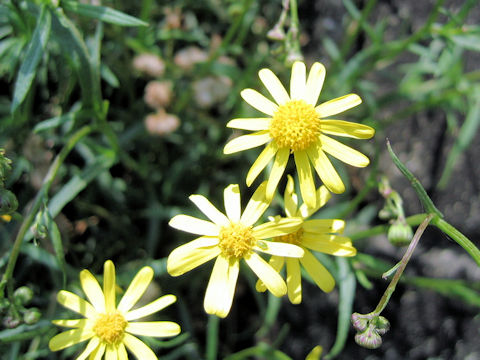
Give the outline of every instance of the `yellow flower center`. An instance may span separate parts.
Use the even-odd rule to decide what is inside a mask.
[[[122,340],[125,332],[125,329],[128,323],[122,315],[116,312],[115,313],[105,314],[100,314],[95,323],[93,329],[96,334],[100,339],[108,344],[116,344]]]
[[[243,225],[238,223],[232,223],[228,226],[222,227],[219,233],[219,245],[218,245],[221,250],[223,255],[229,258],[231,257],[240,258],[247,254],[256,243],[257,242],[253,234],[252,227]]]
[[[319,117],[314,107],[303,100],[291,100],[279,107],[274,114],[269,130],[272,137],[277,143],[280,148],[289,148],[294,151],[301,150],[305,150],[318,140],[320,133],[320,126]]]
[[[299,246],[301,243],[304,231],[302,227],[300,229],[293,233],[277,237],[274,239],[275,241],[287,243]]]

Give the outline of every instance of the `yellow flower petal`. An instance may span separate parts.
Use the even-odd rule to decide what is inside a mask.
[[[338,120],[320,120],[321,131],[327,134],[345,137],[360,139],[369,139],[374,136],[375,131],[372,127],[365,125],[346,121]]]
[[[270,259],[268,264],[279,274],[285,262],[285,258],[282,256],[272,256]],[[264,283],[260,280],[258,280],[256,284],[256,290],[259,292],[265,292],[267,289]]]
[[[305,101],[315,107],[320,93],[323,85],[326,73],[325,67],[321,63],[316,62],[312,66],[310,70],[306,84],[306,90],[304,98]]]
[[[262,130],[251,134],[241,136],[234,138],[228,142],[225,146],[223,150],[224,154],[231,154],[263,145],[272,140],[270,133],[266,130]]]
[[[117,350],[118,358],[120,360],[128,360],[128,355],[124,344],[119,342]]]
[[[208,199],[201,195],[191,195],[189,198],[204,214],[218,226],[226,226],[230,223],[229,219],[212,204]]]
[[[91,353],[95,351],[99,346],[100,345],[100,341],[98,337],[93,337],[88,343],[85,349],[84,350],[75,360],[84,360],[91,355]]]
[[[263,69],[259,71],[259,77],[278,105],[282,105],[290,100],[290,98],[287,92],[282,84],[278,78],[271,70],[267,69]]]
[[[228,122],[226,126],[229,128],[231,128],[254,131],[265,130],[269,129],[272,119],[270,118],[236,118],[238,119],[233,119]]]
[[[115,311],[116,303],[116,296],[115,291],[116,285],[115,268],[113,263],[111,260],[107,260],[104,264],[103,292],[105,297],[105,309],[107,313],[111,313]]]
[[[217,245],[220,239],[216,238],[202,237],[196,239],[177,248],[172,251],[167,260],[167,271],[172,276],[179,276],[197,267],[219,255],[221,250]]]
[[[119,303],[117,309],[122,312],[126,312],[130,310],[145,292],[148,286],[153,278],[154,272],[151,267],[145,266],[138,272],[130,284],[122,298]]]
[[[105,300],[104,295],[100,286],[98,282],[92,274],[88,270],[84,270],[80,272],[80,277],[81,285],[83,290],[90,302],[94,307],[96,311],[101,313],[105,312]]]
[[[89,319],[74,319],[70,320],[64,319],[59,319],[57,320],[52,320],[52,323],[58,326],[66,327],[71,328],[89,328],[93,327],[94,321]]]
[[[324,135],[320,135],[321,147],[324,151],[344,162],[353,166],[360,167],[366,167],[369,163],[369,159],[363,154],[358,151],[351,148],[329,137]]]
[[[176,297],[173,295],[165,295],[144,306],[130,311],[124,316],[126,321],[136,320],[145,317],[161,310],[165,308],[170,305],[176,301]]]
[[[259,240],[257,244],[254,248],[255,250],[263,252],[268,254],[280,256],[292,257],[299,258],[304,255],[304,250],[300,247],[292,244],[280,242],[268,241],[263,240]]]
[[[105,356],[105,360],[118,360],[117,357],[117,350],[115,346],[108,346],[106,347]]]
[[[287,289],[288,298],[292,304],[297,304],[301,303],[302,299],[301,274],[299,260],[295,259],[287,258],[286,261],[286,267],[287,275],[286,279]]]
[[[290,152],[289,148],[283,148],[278,150],[276,154],[273,166],[271,172],[269,176],[266,190],[266,194],[267,200],[273,199],[277,186],[284,172],[287,165]]]
[[[305,221],[303,225],[303,229],[308,232],[323,233],[343,232],[345,225],[345,221],[338,219],[313,219]]]
[[[287,175],[287,183],[284,194],[284,202],[285,210],[287,217],[297,217],[298,198],[294,191],[294,183],[293,178],[289,175]]]
[[[270,202],[266,200],[266,194],[265,194],[267,182],[265,181],[259,186],[250,199],[239,221],[246,226],[251,226],[256,223],[266,210],[269,206]]]
[[[240,192],[238,184],[232,184],[224,189],[224,204],[227,216],[231,222],[237,222],[240,220],[241,210],[241,205]]]
[[[312,208],[307,206],[305,203],[301,205],[298,211],[298,215],[296,216],[300,216],[305,219],[309,217],[326,204],[331,197],[330,193],[326,187],[322,185],[317,189],[316,194],[316,206]]]
[[[252,252],[249,256],[244,258],[247,264],[265,285],[270,292],[275,296],[280,297],[286,294],[287,290],[286,284],[278,273],[264,260],[256,253]]]
[[[49,343],[49,347],[51,351],[57,351],[72,346],[76,344],[88,340],[96,334],[91,330],[80,328],[78,329],[74,329],[66,331],[56,335],[50,339]]]
[[[308,157],[306,151],[295,151],[294,154],[295,163],[299,178],[301,194],[303,199],[307,206],[312,208],[316,206],[316,190]]]
[[[331,274],[328,271],[310,252],[306,250],[303,258],[300,259],[301,264],[302,264],[307,272],[315,282],[319,288],[325,292],[329,292],[333,289],[335,285],[335,281]]]
[[[302,224],[303,220],[300,218],[281,218],[276,221],[271,221],[260,225],[253,228],[253,236],[259,240],[270,238],[286,235],[291,233],[299,229]]]
[[[170,226],[179,230],[195,234],[209,236],[217,236],[219,233],[219,226],[209,221],[204,220],[200,219],[187,215],[180,214],[182,215],[177,215],[172,218],[169,223]]]
[[[323,349],[320,345],[318,345],[314,347],[306,357],[305,360],[320,360]]]
[[[123,342],[130,351],[135,355],[137,359],[146,360],[159,360],[155,354],[147,345],[137,338],[127,333],[126,332]]]
[[[315,234],[310,235],[305,234],[302,242],[302,246],[320,252],[332,255],[346,257],[355,256],[357,252],[355,248],[351,245],[350,239],[343,237],[331,235],[331,240],[328,239],[329,236],[319,236]]]
[[[326,155],[319,147],[316,147],[312,149],[307,149],[307,153],[318,175],[327,188],[334,193],[342,193],[345,191],[345,187],[340,177]]]
[[[231,308],[232,303],[239,271],[239,261],[234,258],[228,259],[222,256],[218,256],[211,274],[204,300],[204,309],[209,314],[216,315],[222,318],[227,316]]]
[[[57,295],[57,299],[59,303],[63,305],[63,306],[88,318],[92,318],[96,317],[97,313],[94,307],[89,303],[77,295],[67,291],[61,290]]]
[[[247,186],[250,186],[260,173],[268,164],[278,151],[278,147],[276,142],[270,142],[264,149],[260,154],[256,160],[251,167],[248,173],[246,178],[246,182]]]
[[[105,352],[106,346],[106,344],[102,343],[91,353],[89,360],[100,360],[102,359]]]
[[[336,98],[321,104],[315,108],[316,111],[321,118],[325,118],[334,115],[338,114],[358,105],[362,102],[361,98],[355,94],[349,94],[338,98]]]
[[[252,89],[246,89],[241,91],[240,95],[247,103],[256,109],[268,115],[273,116],[274,112],[278,109],[278,105],[277,105],[258,92]]]
[[[136,335],[144,336],[159,337],[169,337],[174,336],[179,334],[181,330],[179,325],[177,323],[169,321],[154,321],[150,322],[130,322],[125,329],[126,332]]]
[[[299,100],[304,98],[306,83],[306,67],[304,63],[300,61],[296,61],[292,67],[290,85],[290,94],[292,100]]]

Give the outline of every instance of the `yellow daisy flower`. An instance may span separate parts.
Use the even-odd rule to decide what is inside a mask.
[[[272,198],[279,181],[286,167],[291,152],[299,175],[301,193],[304,200],[310,207],[315,207],[315,185],[310,164],[312,164],[318,175],[328,189],[335,193],[342,193],[345,189],[344,184],[328,158],[326,153],[348,164],[362,168],[369,164],[369,159],[361,153],[326,135],[365,139],[370,139],[374,134],[374,129],[366,125],[326,118],[343,112],[361,103],[360,97],[355,94],[349,94],[315,106],[325,78],[325,67],[319,63],[314,63],[307,78],[305,64],[297,60],[292,67],[289,95],[275,74],[269,69],[259,70],[259,77],[275,101],[274,103],[253,89],[246,89],[241,92],[242,98],[253,107],[269,116],[265,118],[243,118],[231,120],[226,127],[254,131],[256,132],[235,138],[226,144],[223,153],[228,154],[267,144],[248,172],[246,182],[249,187],[262,170],[275,158],[269,177],[266,193],[268,199]]]
[[[204,307],[206,312],[223,318],[227,316],[231,307],[239,271],[240,260],[244,260],[251,269],[263,282],[266,288],[278,297],[285,295],[287,291],[286,285],[281,276],[256,252],[262,252],[273,255],[292,257],[303,257],[303,251],[300,247],[285,243],[268,241],[264,239],[285,235],[297,230],[302,220],[294,218],[282,219],[277,222],[271,222],[257,226],[253,226],[267,209],[269,204],[265,199],[266,181],[254,193],[241,215],[241,207],[239,185],[233,184],[224,189],[224,200],[226,215],[221,212],[202,195],[191,195],[190,200],[212,221],[208,221],[185,215],[178,215],[172,218],[169,224],[174,228],[202,236],[177,248],[169,256],[167,262],[167,269],[170,275],[179,276],[216,257],[216,259],[207,288],[204,300]]]
[[[314,213],[328,201],[331,195],[325,187],[321,186],[316,192],[316,208],[308,208],[305,203],[298,207],[298,198],[294,191],[294,183],[292,178],[289,174],[284,196],[285,208],[287,218],[300,218],[304,220],[301,226],[295,233],[275,238],[276,241],[298,245],[304,250],[304,255],[301,259],[287,258],[276,255],[272,256],[269,263],[279,273],[286,262],[288,297],[293,304],[299,304],[302,300],[301,277],[300,265],[302,265],[321,290],[329,292],[334,288],[335,280],[325,267],[320,263],[310,250],[316,251],[337,256],[356,256],[356,251],[349,238],[339,235],[344,231],[345,223],[342,219],[319,219],[305,220]],[[258,291],[266,291],[265,285],[259,280],[256,287]]]
[[[126,347],[139,359],[146,360],[156,360],[157,356],[148,346],[134,335],[160,337],[171,337],[180,333],[180,326],[176,323],[168,321],[138,322],[132,321],[143,318],[165,308],[176,301],[176,297],[172,295],[165,295],[146,305],[132,310],[132,308],[144,293],[153,277],[153,269],[147,266],[142,268],[132,281],[117,306],[115,290],[116,286],[114,263],[108,259],[104,265],[103,291],[96,279],[87,269],[80,272],[80,282],[89,302],[73,293],[63,290],[58,293],[57,298],[58,302],[67,308],[84,316],[84,319],[64,320],[54,320],[53,324],[73,329],[56,335],[49,341],[49,346],[52,351],[58,351],[84,341],[89,340],[85,349],[76,359],[100,360],[104,355],[107,360],[124,360],[128,359]]]

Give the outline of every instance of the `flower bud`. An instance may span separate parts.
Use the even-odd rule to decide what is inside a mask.
[[[175,115],[166,113],[163,109],[159,109],[156,113],[150,114],[145,118],[145,126],[148,132],[152,135],[157,135],[159,136],[166,135],[174,131],[179,127],[180,123],[180,119]]]
[[[6,189],[2,188],[0,190],[0,215],[5,215],[13,213],[17,208],[18,206],[18,202],[16,196],[10,191]]]
[[[390,328],[390,324],[388,320],[384,317],[383,316],[379,316],[375,319],[375,323],[374,323],[376,330],[379,335],[383,335],[387,332],[388,332]]]
[[[356,334],[355,337],[355,342],[359,345],[366,348],[371,349],[376,349],[380,347],[382,343],[382,339],[380,335],[378,334],[373,325],[370,325],[367,329],[362,332]]]
[[[146,53],[138,55],[134,58],[133,63],[133,67],[140,72],[144,73],[152,77],[158,77],[163,75],[165,71],[165,63],[158,55],[154,54]]]
[[[401,246],[408,245],[411,241],[413,236],[413,232],[411,227],[403,220],[397,220],[389,227],[387,236],[389,241],[396,246]]]
[[[10,315],[4,317],[3,322],[4,327],[8,329],[12,329],[15,328],[20,325],[20,320]]]
[[[23,317],[23,321],[28,325],[32,325],[36,323],[40,320],[41,316],[41,312],[36,308],[30,308],[24,313]]]
[[[281,41],[283,41],[285,38],[285,33],[283,29],[277,23],[272,29],[268,31],[267,36],[270,40]]]
[[[22,287],[17,288],[14,293],[15,302],[20,305],[22,306],[26,305],[32,300],[33,296],[33,292],[30,288],[26,286],[22,286]]]
[[[358,313],[353,313],[351,316],[351,322],[353,326],[357,331],[362,332],[367,328],[369,320]]]
[[[172,96],[172,83],[168,81],[151,81],[145,86],[144,100],[146,104],[155,109],[161,108],[166,106],[170,104]]]
[[[3,181],[8,173],[9,171],[10,173],[11,168],[10,163],[11,165],[11,160],[4,156],[5,151],[3,150],[5,149],[0,149],[0,181]]]

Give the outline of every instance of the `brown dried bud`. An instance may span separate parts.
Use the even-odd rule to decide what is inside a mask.
[[[172,114],[166,113],[164,109],[159,109],[156,113],[150,114],[145,118],[145,126],[148,132],[152,135],[165,135],[170,133],[176,130],[180,126],[180,121],[178,117]]]
[[[174,63],[179,67],[184,70],[191,70],[195,64],[199,63],[204,62],[209,58],[206,52],[199,48],[194,46],[190,46],[181,50],[177,52],[174,58]]]
[[[145,88],[144,99],[145,103],[151,107],[155,109],[165,107],[170,104],[172,96],[172,83],[169,81],[150,81]]]
[[[144,53],[136,56],[133,61],[133,66],[136,70],[146,74],[152,77],[158,77],[163,75],[165,71],[165,65],[162,59],[157,55],[148,53]]]

